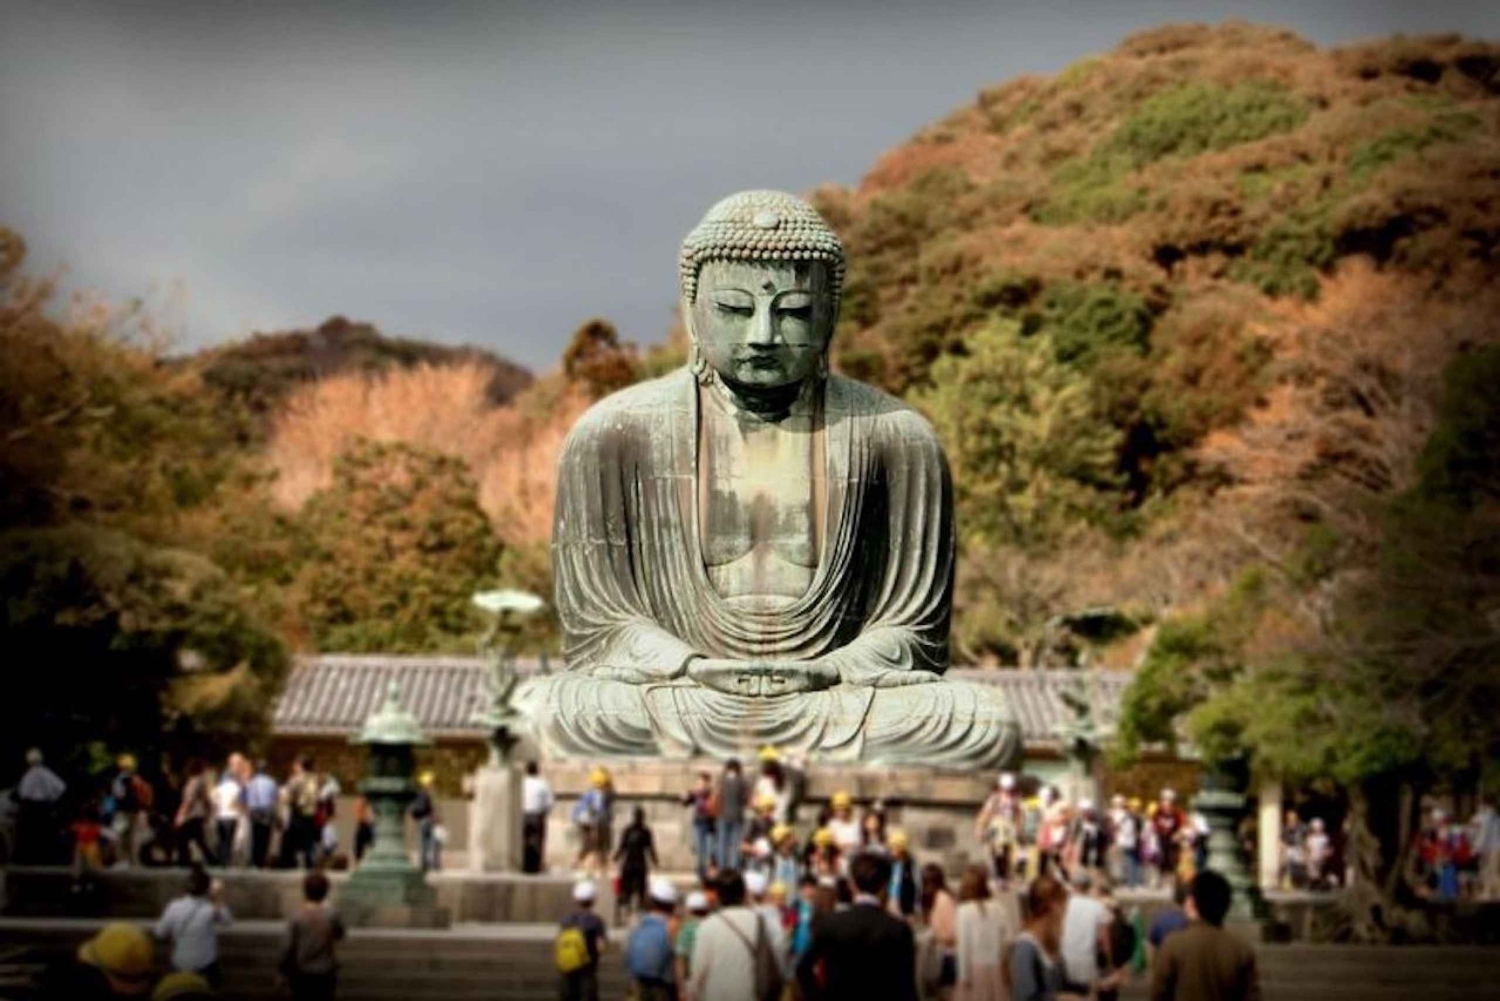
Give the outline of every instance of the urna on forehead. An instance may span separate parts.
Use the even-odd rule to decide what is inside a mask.
[[[836,233],[810,204],[790,194],[772,191],[747,191],[732,195],[715,204],[683,241],[680,259],[680,277],[683,296],[688,303],[695,302],[701,266],[712,261],[776,262],[820,262],[827,266],[835,310],[840,296],[845,269],[844,249]]]

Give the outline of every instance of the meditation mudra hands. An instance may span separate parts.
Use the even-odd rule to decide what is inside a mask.
[[[749,661],[734,659],[695,657],[682,666],[657,669],[634,667],[599,667],[592,672],[594,677],[631,684],[663,684],[685,677],[702,686],[726,693],[750,697],[772,697],[821,690],[843,683],[859,686],[883,688],[937,682],[940,676],[925,670],[864,668],[842,674],[837,666],[825,660],[785,660]]]

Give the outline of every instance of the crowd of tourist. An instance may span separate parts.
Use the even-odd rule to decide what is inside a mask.
[[[1148,810],[1120,796],[1101,814],[1089,803],[1068,804],[1051,788],[1023,797],[1013,775],[1002,775],[977,820],[978,832],[992,859],[989,866],[971,866],[952,889],[942,865],[917,860],[907,833],[893,825],[880,800],[858,805],[847,791],[835,791],[810,825],[800,823],[805,780],[801,763],[762,748],[753,777],[734,759],[717,774],[702,772],[681,798],[696,862],[695,884],[685,895],[657,871],[657,845],[644,810],[637,806],[622,831],[613,830],[614,780],[605,768],[595,768],[570,815],[578,836],[576,908],[560,926],[555,952],[564,998],[597,998],[597,969],[608,942],[608,919],[597,911],[602,879],[611,874],[616,924],[633,915],[624,958],[639,998],[777,998],[792,984],[802,997],[926,997],[976,1001],[1006,998],[1111,997],[1173,933],[1189,926],[1194,907],[1189,887],[1198,886],[1213,899],[1197,911],[1222,922],[1228,886],[1203,868],[1204,826],[1180,807],[1169,789]],[[1161,882],[1179,887],[1178,905],[1147,929],[1114,898],[1113,887]],[[537,779],[528,797],[538,815],[552,793]],[[1252,962],[1248,953],[1233,953],[1229,966]],[[545,820],[527,835],[545,838]]]
[[[34,749],[26,755],[27,769],[11,794],[0,796],[14,804],[14,831],[8,856],[16,864],[72,864],[80,876],[105,868],[143,866],[192,866],[274,868],[341,868],[349,865],[333,823],[342,789],[332,773],[318,770],[309,756],[298,757],[279,782],[265,764],[234,752],[216,774],[201,760],[188,761],[179,784],[148,781],[132,754],[119,755],[114,768],[85,788],[73,790],[47,766],[41,751]],[[363,799],[355,801],[354,860],[359,860],[373,840],[373,819]],[[435,828],[436,812],[428,795],[425,816],[416,818],[425,833]],[[439,853],[424,834],[424,857],[435,864]],[[432,775],[424,774],[425,788],[430,790]]]
[[[784,998],[820,999],[877,998],[899,1001],[1049,1001],[1117,998],[1126,981],[1146,969],[1147,947],[1121,914],[1106,883],[1080,868],[1070,886],[1046,873],[1010,887],[978,865],[965,872],[955,900],[938,865],[924,865],[910,911],[902,904],[900,878],[893,854],[861,847],[847,861],[845,876],[803,878],[794,897],[779,891],[762,872],[728,868],[701,880],[682,900],[676,885],[660,875],[647,881],[646,904],[625,938],[623,963],[640,1001],[777,1001]],[[1205,869],[1178,888],[1177,905],[1154,922],[1150,935],[1150,980],[1152,1001],[1246,1001],[1260,997],[1253,950],[1222,927],[1231,905],[1231,887],[1221,875]],[[600,964],[610,945],[607,924],[596,911],[600,889],[586,876],[573,886],[574,909],[559,925],[554,948],[563,1001],[597,1001]]]

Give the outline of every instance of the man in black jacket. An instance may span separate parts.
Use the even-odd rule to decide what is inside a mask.
[[[891,864],[885,857],[867,853],[856,856],[849,867],[857,893],[853,907],[827,916],[814,930],[813,940],[797,966],[797,978],[805,998],[916,1000],[915,965],[915,943],[911,927],[885,910],[891,875]]]

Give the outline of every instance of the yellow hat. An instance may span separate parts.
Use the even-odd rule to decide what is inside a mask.
[[[1138,811],[1143,803],[1139,797],[1130,797],[1127,804],[1130,810],[1134,811]]]
[[[781,755],[778,749],[774,746],[769,744],[761,747],[757,756],[759,761],[764,762],[777,762],[781,760]]]
[[[774,901],[785,901],[788,891],[786,883],[778,881],[772,883],[769,888],[767,894],[770,899]]]
[[[144,930],[133,924],[125,922],[112,922],[107,924],[92,938],[79,947],[77,955],[80,961],[93,966],[103,972],[115,991],[122,994],[145,994],[151,990],[151,975],[154,963],[154,946]]]
[[[158,983],[152,994],[152,1001],[171,1001],[178,998],[192,996],[208,996],[213,993],[210,985],[204,977],[196,973],[180,971],[169,974]]]
[[[892,830],[888,836],[889,847],[894,850],[904,850],[908,848],[909,844],[909,839],[907,834],[901,830]]]
[[[852,805],[852,796],[846,791],[841,790],[834,793],[831,804],[834,809],[849,809]]]
[[[133,754],[127,753],[121,753],[117,759],[117,766],[124,770],[129,770],[134,771],[137,767],[137,759]]]
[[[771,811],[775,809],[777,804],[777,797],[772,793],[764,793],[756,798],[755,805],[758,810]]]
[[[816,846],[825,847],[832,845],[835,839],[832,831],[827,828],[821,828],[813,834],[813,842]]]
[[[424,770],[418,777],[419,784],[424,787],[429,787],[433,785],[435,781],[435,773],[431,770]]]
[[[783,823],[777,824],[770,830],[770,839],[773,844],[778,844],[788,838],[793,834],[793,829],[788,825]]]
[[[590,774],[590,784],[596,788],[602,788],[608,784],[608,773],[602,768],[594,768]]]

